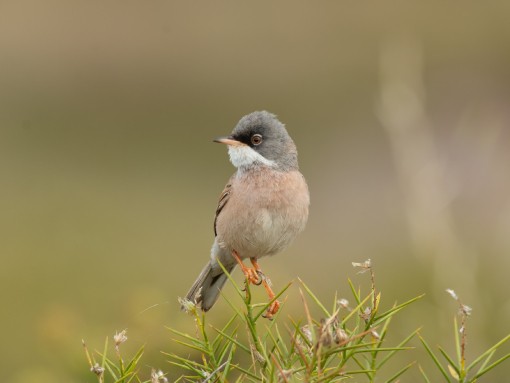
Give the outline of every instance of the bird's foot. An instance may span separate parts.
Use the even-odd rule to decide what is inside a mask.
[[[268,319],[272,321],[273,317],[278,311],[280,307],[280,303],[278,300],[274,300],[268,308],[265,314],[263,314],[263,317]]]
[[[253,258],[252,261],[254,267],[252,268],[245,266],[238,254],[234,249],[231,253],[239,265],[247,281],[255,285],[260,285],[263,281],[265,277],[258,266],[258,264],[254,263]]]
[[[278,312],[280,306],[280,302],[274,298],[276,297],[271,287],[271,283],[270,279],[266,277],[259,266],[256,258],[249,258],[253,266],[252,268],[245,266],[238,254],[234,249],[232,252],[233,257],[235,258],[246,278],[247,283],[251,283],[255,285],[263,285],[268,295],[270,301],[272,301],[263,317],[272,320],[274,315]]]
[[[275,298],[276,296],[273,291],[271,287],[271,282],[268,278],[264,277],[263,282],[264,287],[267,293],[269,298],[272,302],[263,316],[265,318],[272,320],[274,315],[278,312],[280,306],[280,302],[276,299]]]
[[[264,280],[264,276],[261,272],[256,270],[257,269],[246,267],[245,265],[245,269],[243,271],[248,282],[258,286],[259,285],[261,285]]]

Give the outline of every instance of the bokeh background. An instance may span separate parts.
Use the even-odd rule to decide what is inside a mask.
[[[146,344],[145,375],[154,367],[173,373],[160,351],[172,351],[171,337],[165,326],[186,330],[191,319],[178,311],[177,296],[183,296],[207,259],[213,238],[212,221],[218,195],[233,170],[224,147],[212,143],[213,137],[228,134],[242,115],[264,108],[277,114],[287,126],[300,151],[300,164],[310,186],[312,201],[308,230],[283,255],[261,262],[277,288],[299,276],[325,301],[332,301],[335,291],[348,298],[347,277],[367,288],[367,275],[357,275],[350,262],[371,258],[386,307],[426,292],[427,296],[401,316],[394,333],[397,338],[420,326],[429,343],[453,346],[452,321],[458,306],[443,290],[453,288],[474,311],[469,323],[468,357],[474,355],[509,333],[510,201],[510,5],[508,1],[349,2],[231,2],[4,0],[0,3],[0,275],[1,315],[0,363],[4,382],[93,382],[80,342],[84,338],[92,349],[101,349],[106,336],[128,327],[127,349]],[[303,315],[296,286],[291,287],[284,315]],[[223,301],[209,316],[220,324],[231,313]],[[488,381],[506,381],[508,363],[488,377]],[[427,360],[419,349],[408,358]],[[416,369],[402,381],[415,381]]]

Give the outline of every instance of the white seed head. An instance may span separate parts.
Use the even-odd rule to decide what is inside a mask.
[[[372,313],[372,309],[370,307],[366,307],[362,314],[360,315],[363,320],[367,322],[369,321]]]
[[[357,262],[352,262],[352,266],[356,268],[360,268],[361,269],[359,272],[359,273],[363,273],[372,268],[372,263],[371,259],[369,259],[361,263]]]
[[[116,349],[117,348],[123,343],[126,342],[128,338],[127,339],[126,332],[127,334],[127,329],[125,329],[120,332],[115,333],[115,334],[113,337]]]
[[[334,335],[334,339],[336,344],[341,344],[346,343],[349,339],[349,337],[347,333],[341,328],[337,328]]]
[[[301,331],[304,336],[308,342],[312,342],[312,333],[309,326],[307,325],[301,327]]]
[[[196,303],[191,301],[188,299],[179,297],[178,300],[179,303],[181,307],[181,310],[187,313],[188,314],[192,314],[196,313],[197,307],[196,308]],[[200,291],[196,294],[198,295],[200,292]]]
[[[470,316],[472,312],[472,308],[471,307],[464,304],[461,305],[461,310],[462,314],[467,315],[465,316]]]
[[[101,377],[104,373],[105,369],[98,364],[100,363],[95,363],[94,366],[91,367],[90,371],[92,372],[99,377]]]
[[[379,340],[380,338],[380,336],[378,332],[374,330],[371,330],[371,334],[375,339]]]
[[[258,351],[254,345],[250,345],[250,348],[252,355],[256,361],[257,360],[260,364],[265,363],[265,359],[263,355]]]
[[[338,303],[339,306],[345,309],[350,309],[349,306],[349,301],[347,299],[343,298],[341,299],[339,299],[337,303]]]
[[[151,374],[151,383],[168,383],[168,380],[163,372],[164,371],[152,369]]]
[[[453,289],[446,289],[446,291],[453,299],[457,300],[459,299],[457,295]]]

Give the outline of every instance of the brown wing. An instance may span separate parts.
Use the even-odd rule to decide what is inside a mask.
[[[232,183],[230,180],[224,188],[220,196],[218,204],[215,215],[214,224],[214,230],[215,236],[217,236],[217,232],[216,227],[218,217],[220,213],[223,209],[227,203],[231,194],[232,190]]]

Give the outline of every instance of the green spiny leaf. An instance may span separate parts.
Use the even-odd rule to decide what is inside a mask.
[[[421,342],[424,346],[427,352],[430,356],[437,367],[445,378],[447,382],[451,383],[450,377],[447,372],[441,364],[436,356],[431,349],[426,341],[420,335],[419,338]]]
[[[483,359],[488,356],[495,351],[502,345],[509,340],[510,340],[510,334],[509,334],[480,355],[480,356],[475,359],[465,370],[469,371],[473,368]]]
[[[486,367],[482,370],[478,372],[470,382],[475,382],[476,380],[477,379],[491,370],[502,363],[504,361],[509,358],[510,358],[510,353],[505,355],[490,365]]]
[[[391,315],[393,315],[397,312],[401,310],[412,303],[422,298],[426,294],[422,294],[407,301],[399,305],[393,307],[387,311],[382,314],[378,316],[374,319],[374,323],[376,324],[385,318]]]
[[[386,383],[390,383],[393,382],[399,377],[412,367],[415,363],[414,361],[409,364],[401,369],[386,381]]]
[[[458,367],[453,359],[447,353],[442,347],[438,346],[438,349],[443,356],[447,361],[451,367],[453,369],[454,369],[458,377],[459,375],[460,377],[460,368]]]
[[[300,283],[303,287],[307,293],[317,305],[323,312],[327,317],[330,317],[331,315],[329,312],[320,301],[317,297],[311,290],[302,280],[298,278],[298,279]]]

